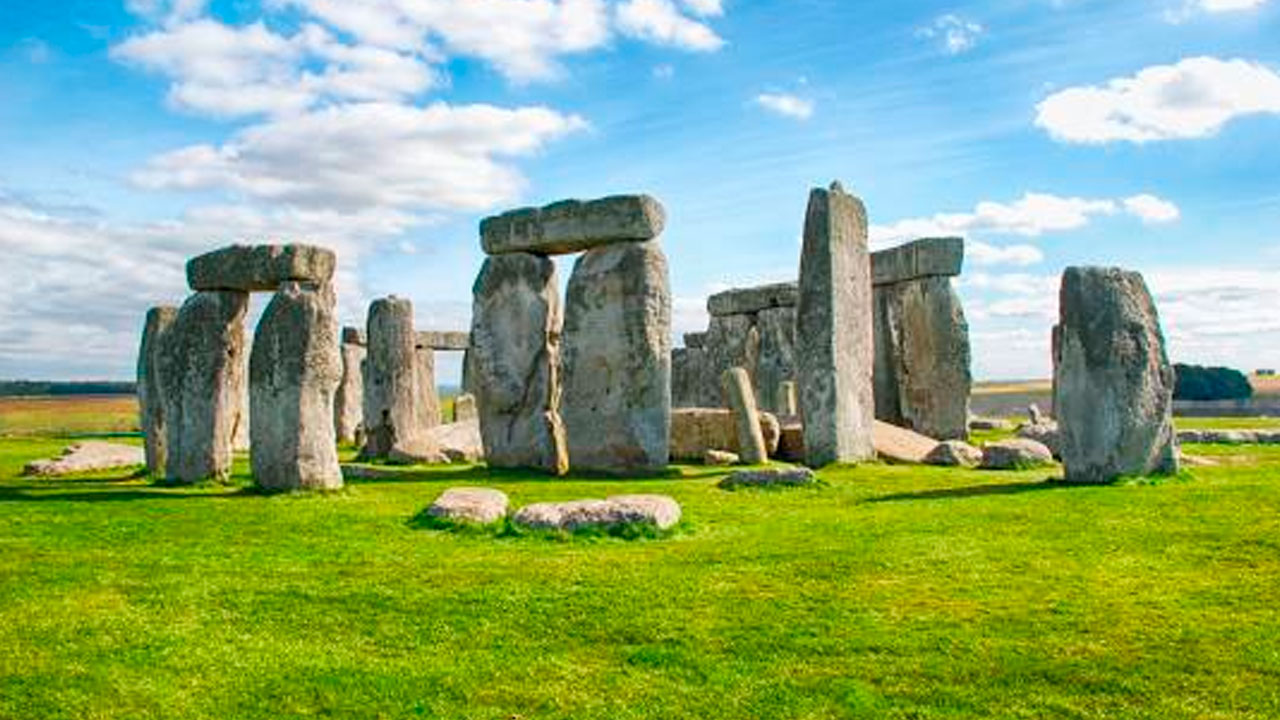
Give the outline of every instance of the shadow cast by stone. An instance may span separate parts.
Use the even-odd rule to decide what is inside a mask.
[[[250,497],[256,496],[243,489],[222,493],[194,492],[181,492],[178,488],[153,486],[139,486],[126,489],[115,487],[97,492],[86,491],[60,492],[32,492],[33,487],[0,487],[0,503],[11,502],[82,502],[86,503],[144,501],[149,500],[183,500],[220,499]]]
[[[1073,486],[1057,478],[1049,478],[1038,482],[1020,482],[978,485],[950,488],[944,488],[908,493],[898,493],[870,498],[862,502],[869,503],[880,503],[922,500],[955,499],[989,496],[1013,495],[1031,492],[1068,488]]]

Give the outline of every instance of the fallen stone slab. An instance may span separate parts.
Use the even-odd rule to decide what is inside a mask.
[[[661,495],[622,495],[601,500],[595,499],[553,503],[536,503],[520,509],[512,518],[515,523],[528,528],[571,531],[589,528],[613,529],[629,525],[650,525],[660,529],[667,529],[675,525],[680,519],[681,509],[678,503],[670,497]]]
[[[707,450],[703,459],[703,464],[709,466],[729,466],[738,464],[741,458],[737,454],[730,452],[718,450]]]
[[[345,480],[379,480],[399,478],[404,476],[403,472],[391,469],[352,464],[342,464],[340,469]]]
[[[1060,457],[1060,431],[1057,421],[1043,419],[1038,423],[1030,423],[1019,426],[1016,431],[1017,436],[1038,442],[1049,448],[1055,458]]]
[[[1178,430],[1177,435],[1179,443],[1241,445],[1250,444],[1280,444],[1280,432],[1241,429],[1243,430]]]
[[[456,523],[464,523],[485,525],[500,521],[507,515],[509,503],[507,495],[497,489],[469,487],[459,487],[446,489],[427,509],[427,514],[431,517]]]
[[[940,276],[947,277],[960,275],[963,266],[964,252],[964,240],[958,237],[942,238],[924,238],[896,247],[874,253],[871,258],[873,285],[881,285],[899,283],[922,278]]]
[[[479,421],[473,420],[439,425],[427,430],[413,443],[393,451],[387,459],[391,462],[401,464],[429,464],[476,463],[484,460],[484,451]]]
[[[986,445],[983,451],[983,458],[980,467],[986,470],[1024,470],[1053,465],[1053,457],[1051,451],[1044,444],[1025,438],[1014,438]]]
[[[963,441],[953,440],[940,442],[935,448],[925,459],[926,464],[943,467],[976,467],[981,464],[983,457],[982,450]]]
[[[797,467],[795,468],[770,468],[755,470],[744,470],[736,471],[719,482],[718,487],[722,489],[734,489],[744,487],[795,487],[813,485],[818,482],[816,474],[808,468]]]
[[[795,307],[798,301],[799,291],[797,282],[784,282],[748,288],[732,289],[710,296],[707,303],[709,313],[713,316],[723,316],[739,314],[753,314],[770,308],[787,307]]]
[[[938,441],[910,430],[876,420],[873,427],[873,442],[877,454],[881,459],[891,462],[913,464],[924,464],[938,445]]]
[[[731,410],[720,408],[675,408],[671,413],[670,452],[672,461],[697,462],[702,460],[707,450],[723,450],[740,454],[738,434],[735,420]],[[758,416],[767,454],[772,455],[778,447],[780,428],[777,418],[769,413],[759,412]]]
[[[418,331],[417,336],[417,346],[428,348],[435,351],[467,351],[470,341],[470,333],[463,331]]]
[[[620,242],[642,242],[658,237],[665,227],[665,208],[654,198],[647,195],[617,195],[589,201],[565,200],[538,208],[522,208],[484,219],[480,225],[482,247],[487,254],[494,255],[516,252],[526,252],[539,255],[569,254]]]
[[[336,255],[330,250],[313,245],[290,244],[286,245],[232,245],[192,258],[186,265],[189,286],[195,290],[230,290],[247,292],[262,291],[274,291],[284,282],[293,281],[326,284],[331,281],[336,265]]]
[[[97,441],[88,441],[69,445],[59,457],[32,461],[25,465],[23,474],[29,476],[52,477],[84,472],[117,469],[146,464],[144,448]]]
[[[968,424],[970,430],[983,431],[1006,431],[1014,429],[1012,423],[1006,420],[998,418],[976,417],[970,417]]]

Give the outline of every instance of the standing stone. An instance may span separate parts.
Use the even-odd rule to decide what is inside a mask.
[[[344,328],[341,347],[342,375],[334,400],[336,440],[340,443],[355,443],[363,421],[363,365],[367,352],[363,342],[354,342],[363,339],[363,333],[352,332],[355,328]]]
[[[474,422],[478,421],[478,415],[475,396],[466,392],[456,397],[454,403],[454,423]]]
[[[165,474],[167,451],[166,427],[162,384],[159,374],[160,355],[164,339],[178,316],[178,308],[166,306],[150,308],[147,313],[137,363],[137,388],[140,416],[140,426],[144,435],[144,446],[146,467],[149,475],[163,478]]]
[[[440,425],[442,421],[441,408],[435,376],[434,350],[431,346],[422,344],[421,335],[419,335],[418,344],[415,348],[416,365],[418,374],[417,383],[421,397],[423,420],[423,427],[428,429]]]
[[[739,455],[742,461],[749,464],[761,464],[768,461],[768,455],[759,419],[758,410],[749,376],[744,368],[731,368],[722,375],[722,387],[733,415],[737,431]]]
[[[526,253],[511,253],[486,259],[474,286],[471,344],[467,359],[468,389],[476,398],[487,465],[502,468],[522,467],[539,468],[558,475],[569,470],[564,429],[560,416],[559,354],[562,317],[555,263],[550,259]]]
[[[330,284],[284,282],[266,308],[256,331],[250,360],[251,428],[252,443],[251,460],[256,486],[267,490],[334,489],[343,485],[334,438],[334,395],[342,379],[342,361],[339,347],[334,294]]]
[[[664,469],[669,462],[669,436],[671,401],[671,302],[667,261],[658,241],[642,243],[622,243],[591,250],[578,259],[568,285],[564,337],[563,373],[564,377],[563,410],[571,465],[576,469],[616,472],[643,472]]]
[[[797,387],[795,381],[790,380],[779,383],[778,396],[781,404],[774,412],[781,417],[791,418],[797,416],[799,412],[798,405]]]
[[[192,483],[209,480],[224,481],[230,477],[233,439],[245,378],[245,342],[244,319],[248,305],[248,293],[236,291],[199,291],[185,301],[162,343],[158,365],[160,374],[167,442],[166,477],[173,482]]]
[[[706,338],[705,362],[704,373],[699,385],[701,391],[696,407],[724,407],[719,380],[724,372],[733,367],[743,367],[753,379],[757,370],[761,341],[760,334],[751,315],[731,315],[717,316],[713,315],[710,320]]]
[[[374,301],[369,308],[366,334],[368,343],[364,377],[364,404],[365,444],[361,455],[366,458],[388,458],[395,454],[411,455],[419,448],[424,434],[429,427],[425,398],[420,386],[422,374],[413,324],[413,310],[411,301],[393,296]]]
[[[874,355],[871,269],[867,248],[867,219],[862,201],[846,193],[837,182],[829,190],[813,189],[807,212],[801,261],[796,333],[798,378],[807,465],[819,467],[836,462],[851,463],[874,459],[875,453],[872,437],[874,406],[872,379]]]
[[[244,353],[244,371],[238,376],[244,380],[238,390],[239,402],[237,406],[232,435],[232,448],[234,452],[246,452],[250,450],[251,440],[251,404],[248,380],[249,374],[249,353]]]
[[[1116,268],[1071,267],[1064,272],[1060,294],[1060,324],[1054,329],[1055,411],[1060,428],[1059,447],[1068,482],[1089,483],[1108,482],[1125,475],[1169,474],[1178,472],[1178,449],[1172,421],[1172,396],[1175,378],[1167,357],[1157,310],[1141,275]]]
[[[785,414],[787,399],[779,394],[784,382],[794,380],[796,375],[795,340],[796,312],[794,307],[778,307],[762,310],[756,315],[755,323],[759,339],[759,346],[755,373],[753,379],[761,409],[781,415]]]

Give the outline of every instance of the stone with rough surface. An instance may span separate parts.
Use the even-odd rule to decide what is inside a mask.
[[[507,515],[509,503],[507,495],[499,490],[487,488],[460,487],[446,489],[427,509],[427,514],[435,518],[453,522],[486,525],[500,521]]]
[[[1039,442],[1049,448],[1055,458],[1060,458],[1060,430],[1057,421],[1044,419],[1039,423],[1023,424],[1016,429],[1016,436]]]
[[[478,413],[475,396],[469,393],[462,393],[455,398],[454,403],[454,422],[463,422],[478,421]]]
[[[167,443],[162,384],[159,375],[159,359],[164,337],[176,319],[178,312],[176,307],[161,306],[149,309],[146,316],[137,365],[137,389],[140,425],[144,438],[145,459],[148,474],[155,477],[164,477],[167,454]]]
[[[732,411],[722,408],[676,408],[671,413],[671,459],[675,461],[696,462],[702,458],[707,450],[723,450],[735,453],[739,451],[737,431]],[[758,416],[767,454],[772,455],[778,447],[780,426],[776,417],[768,413],[760,412]]]
[[[146,459],[144,449],[136,447],[97,441],[87,441],[70,445],[56,458],[38,460],[27,463],[24,467],[23,474],[29,476],[53,477],[83,472],[109,470],[145,464]]]
[[[867,246],[867,224],[865,208],[860,200],[844,192],[837,182],[828,190],[812,190],[806,217],[800,273],[796,336],[799,394],[805,434],[806,464],[817,468],[834,462],[853,463],[873,459],[875,452],[872,435],[874,412],[872,375],[874,356],[871,270]]]
[[[964,256],[964,240],[958,237],[942,238],[923,238],[900,246],[877,252],[872,257],[873,284],[878,285],[895,284],[928,277],[949,277],[959,275],[962,271]]]
[[[365,441],[361,456],[366,459],[387,458],[396,453],[419,447],[423,433],[438,423],[438,412],[432,416],[426,390],[422,387],[424,355],[417,350],[412,303],[407,299],[392,296],[376,300],[370,305],[367,323],[367,353],[364,363],[364,395],[363,414]]]
[[[722,375],[722,387],[730,408],[736,429],[738,454],[746,464],[761,464],[769,461],[754,395],[747,372],[741,368],[731,368]]]
[[[589,201],[566,200],[539,208],[523,208],[484,219],[480,226],[483,250],[489,255],[522,252],[544,255],[574,253],[621,242],[643,242],[658,237],[665,226],[665,210],[657,200],[647,195],[617,195]]]
[[[706,351],[700,348],[685,347],[672,349],[672,407],[698,407],[703,405],[708,394],[709,355]]]
[[[710,296],[707,304],[709,315],[720,316],[740,314],[753,314],[770,308],[793,307],[797,304],[798,288],[796,282],[785,282],[749,288],[733,289]]]
[[[983,431],[1007,431],[1013,429],[1013,424],[1009,421],[1000,418],[978,417],[974,416],[969,419],[968,426],[970,430]]]
[[[1034,425],[1039,424],[1047,420],[1040,408],[1035,402],[1028,405],[1028,414],[1030,424]]]
[[[418,374],[417,383],[422,409],[424,427],[429,429],[442,423],[441,407],[435,375],[435,363],[434,350],[427,346],[422,345],[420,336],[415,349],[416,370]]]
[[[237,431],[245,385],[246,355],[244,321],[248,305],[248,293],[228,291],[200,291],[185,300],[162,343],[158,363],[166,426],[167,461],[164,474],[172,482],[224,481],[230,477],[233,441]]]
[[[1156,307],[1140,274],[1115,268],[1070,268],[1063,273],[1060,297],[1060,322],[1054,332],[1054,408],[1059,427],[1059,447],[1068,483],[1105,483],[1122,476],[1177,473],[1178,449],[1172,419],[1172,399],[1175,375],[1165,353],[1165,345]]]
[[[334,396],[342,377],[342,362],[339,347],[339,331],[335,310],[336,300],[331,286],[286,282],[276,292],[259,321],[250,357],[251,439],[251,463],[256,486],[267,490],[336,489],[344,485],[334,438]]]
[[[340,443],[355,443],[363,422],[363,365],[368,351],[364,345],[345,341],[341,346],[342,376],[334,401],[336,439]],[[344,330],[343,338],[348,337]]]
[[[554,260],[529,254],[517,253],[487,258],[475,283],[470,350],[467,362],[469,391],[475,395],[487,464],[492,467],[538,468],[558,475],[568,470],[564,428],[559,412],[560,394],[559,372],[561,308]]]
[[[694,333],[685,333],[683,337],[686,348],[693,349],[701,349],[705,347],[706,339],[706,332],[696,332]]]
[[[450,352],[466,351],[469,347],[470,339],[469,333],[464,331],[419,331],[418,336],[418,345],[437,351]]]
[[[562,406],[570,463],[574,469],[621,473],[658,471],[668,465],[671,404],[671,299],[666,258],[657,240],[643,243],[626,243],[593,249],[578,259],[568,285],[563,338],[563,387]]]
[[[955,440],[948,440],[939,443],[935,448],[925,459],[926,464],[945,467],[975,467],[982,463],[983,451],[963,441]]]
[[[913,464],[923,464],[938,445],[938,441],[908,429],[899,427],[878,420],[874,421],[873,440],[877,455],[882,459],[889,462]]]
[[[341,341],[344,344],[352,344],[362,346],[367,346],[367,337],[364,329],[352,327],[343,327]]]
[[[470,420],[438,425],[427,430],[413,446],[400,448],[393,452],[388,459],[391,463],[406,464],[478,463],[484,459],[484,449],[478,420]]]
[[[262,291],[274,291],[284,282],[295,281],[326,284],[333,278],[337,258],[331,250],[311,245],[289,244],[285,245],[233,245],[192,258],[187,264],[188,283],[193,290],[230,290],[247,292]]]
[[[780,427],[778,444],[776,450],[771,453],[772,457],[782,461],[799,463],[804,461],[804,436],[802,423],[797,419],[792,419],[782,423]]]
[[[1051,466],[1053,462],[1053,456],[1049,449],[1041,443],[1025,438],[1015,438],[988,444],[983,449],[983,456],[980,468],[988,470],[1023,470]]]
[[[737,464],[741,461],[739,455],[726,451],[709,449],[704,453],[703,464],[707,466],[729,466]]]
[[[799,467],[797,468],[770,468],[755,470],[739,470],[726,477],[718,483],[718,487],[725,489],[733,489],[743,487],[793,487],[817,484],[817,477],[813,471],[807,468]]]
[[[760,336],[753,317],[748,315],[732,315],[728,316],[713,316],[710,320],[706,337],[703,373],[699,390],[691,407],[726,407],[719,381],[723,372],[733,367],[743,367],[754,377],[757,368],[760,350]]]
[[[660,529],[669,529],[679,522],[681,511],[679,504],[671,497],[660,495],[623,495],[601,500],[583,500],[555,503],[537,503],[521,508],[512,518],[516,524],[537,529],[572,531],[594,527],[606,529],[629,525],[650,525]]]
[[[752,376],[760,408],[781,415],[792,415],[797,413],[794,385],[797,372],[795,332],[796,326],[796,312],[794,307],[782,307],[760,311],[755,317],[755,327],[759,342],[756,362]],[[791,387],[789,397],[784,386],[789,383]]]

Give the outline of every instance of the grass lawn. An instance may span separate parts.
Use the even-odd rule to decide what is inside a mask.
[[[1113,487],[1068,488],[1042,482],[1051,472],[989,473],[877,465],[823,472],[826,488],[790,491],[719,491],[711,471],[682,467],[680,477],[637,481],[544,478],[465,467],[404,470],[394,479],[357,482],[330,496],[258,496],[236,487],[177,489],[150,486],[124,472],[50,482],[15,477],[24,461],[58,451],[65,441],[30,437],[0,439],[0,717],[5,718],[653,718],[1275,718],[1280,705],[1280,448],[1198,447],[1218,465],[1195,469],[1191,478]],[[445,487],[477,483],[504,489],[516,504],[629,492],[668,492],[683,504],[686,519],[674,538],[658,539],[503,537],[417,529],[410,520]]]

